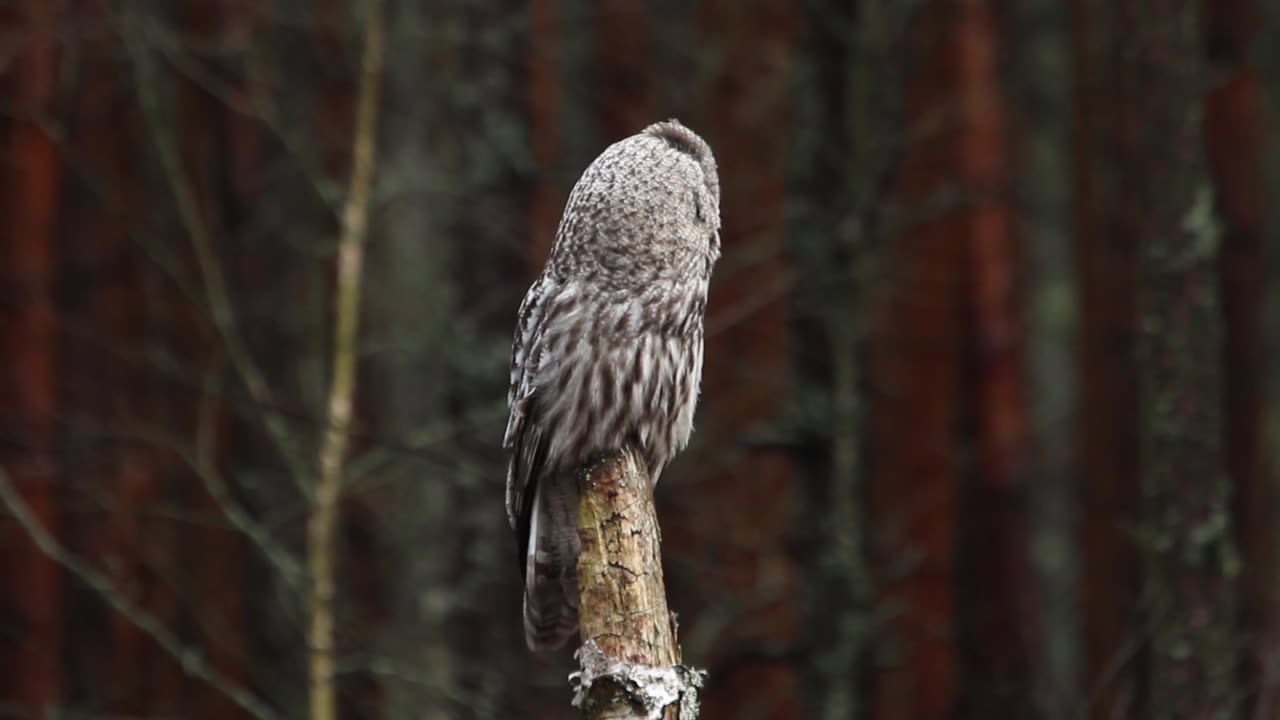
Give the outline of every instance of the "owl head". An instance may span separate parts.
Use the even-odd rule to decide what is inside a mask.
[[[651,124],[641,133],[661,139],[670,149],[687,156],[698,164],[706,193],[699,197],[700,205],[705,205],[700,210],[709,220],[710,224],[718,230],[720,225],[720,190],[717,164],[709,146],[701,137],[674,119]]]
[[[720,193],[715,158],[704,140],[674,119],[650,125],[641,132],[611,145],[586,169],[570,195],[554,245],[550,266],[555,272],[580,276],[623,288],[659,281],[705,281],[719,253]]]

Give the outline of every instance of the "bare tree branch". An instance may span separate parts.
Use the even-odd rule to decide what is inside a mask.
[[[136,427],[119,433],[122,437],[135,438],[173,453],[198,477],[224,517],[231,526],[245,536],[290,588],[300,593],[303,583],[303,573],[301,564],[294,554],[275,539],[269,529],[250,514],[249,510],[233,497],[227,480],[218,469],[210,451],[199,442],[194,449],[162,431],[145,427]]]
[[[328,404],[328,421],[319,454],[320,476],[308,525],[307,561],[311,582],[308,631],[310,716],[312,720],[333,720],[337,716],[334,665],[335,536],[338,524],[343,465],[347,451],[356,379],[357,339],[363,258],[375,161],[377,118],[384,50],[383,8],[381,0],[369,0],[366,6],[365,31],[352,151],[352,168],[347,197],[342,212],[337,261],[337,284],[335,305],[332,374]]]
[[[162,166],[171,186],[181,219],[191,239],[213,321],[233,365],[247,388],[252,399],[263,409],[263,420],[297,487],[304,496],[310,498],[312,490],[307,480],[309,475],[293,444],[282,415],[272,409],[276,404],[264,375],[251,356],[236,326],[234,311],[221,265],[214,250],[208,227],[201,215],[196,192],[182,167],[173,126],[163,119],[157,94],[153,63],[144,46],[125,36],[125,43],[131,56],[141,106],[155,142]]]
[[[39,522],[13,486],[5,469],[0,467],[0,502],[18,523],[40,552],[63,568],[94,591],[114,610],[145,633],[163,650],[176,660],[187,675],[202,681],[223,694],[257,720],[274,720],[278,715],[260,699],[211,666],[199,650],[183,643],[160,620],[129,599],[106,574],[99,571],[60,544]]]

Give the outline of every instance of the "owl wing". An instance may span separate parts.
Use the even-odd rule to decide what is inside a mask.
[[[519,310],[513,345],[508,399],[510,412],[504,439],[504,448],[511,451],[506,487],[506,503],[509,522],[521,540],[521,559],[524,554],[537,477],[545,461],[547,445],[538,416],[535,380],[542,357],[542,337],[546,322],[545,306],[552,289],[552,282],[543,274],[526,293]]]

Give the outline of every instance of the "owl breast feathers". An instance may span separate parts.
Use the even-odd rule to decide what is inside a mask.
[[[524,584],[524,619],[527,644],[534,650],[558,649],[577,630],[577,468],[597,456],[629,446],[643,458],[654,481],[689,438],[699,390],[703,350],[703,319],[710,273],[719,253],[719,185],[715,160],[706,142],[675,120],[653,124],[640,133],[611,145],[587,168],[570,195],[547,263],[520,305],[513,346],[509,396],[510,413],[504,444],[511,454],[507,480],[507,512],[518,541]]]

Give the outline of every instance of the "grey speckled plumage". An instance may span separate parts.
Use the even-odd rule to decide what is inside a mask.
[[[653,481],[689,439],[700,383],[703,352],[703,319],[710,273],[720,251],[719,184],[715,160],[706,142],[675,120],[659,123],[610,146],[588,167],[570,195],[547,264],[520,304],[513,346],[509,396],[510,414],[503,445],[511,452],[506,501],[509,520],[518,538],[524,581],[524,618],[527,644],[534,650],[555,650],[577,631],[577,493],[575,469],[601,454],[631,446],[646,461]]]

